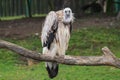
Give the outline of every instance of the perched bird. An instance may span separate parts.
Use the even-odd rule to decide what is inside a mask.
[[[72,24],[74,19],[72,11],[70,8],[64,8],[63,10],[55,11],[57,12],[53,11],[49,12],[47,16],[46,17],[42,30],[41,39],[43,50],[43,52],[41,53],[46,54],[52,57],[61,55],[65,55],[66,50],[67,50],[70,37],[70,35],[72,28]],[[59,67],[57,62],[45,62],[45,65],[48,72],[50,78],[52,78],[56,77],[56,76],[58,73],[58,69]]]

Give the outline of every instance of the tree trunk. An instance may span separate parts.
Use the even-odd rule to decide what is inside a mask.
[[[107,0],[107,6],[106,13],[109,14],[113,14],[115,10],[114,9],[114,1],[112,0]]]
[[[62,5],[64,0],[54,0],[55,11],[61,10],[63,8]]]
[[[71,0],[64,0],[63,4],[63,8],[68,7],[70,7],[71,3]]]
[[[120,59],[118,58],[114,55],[113,54],[107,47],[102,48],[102,50],[104,54],[101,56],[69,56],[71,55],[59,56],[52,57],[48,55],[47,56],[47,52],[46,55],[44,54],[39,53],[26,49],[22,47],[6,41],[0,40],[0,48],[3,48],[13,51],[22,56],[36,60],[41,61],[56,62],[63,64],[70,65],[74,65],[85,66],[83,65],[90,66],[113,66],[119,68],[120,68]]]
[[[32,17],[31,10],[31,0],[27,0],[27,11],[28,15],[27,13],[28,17]]]

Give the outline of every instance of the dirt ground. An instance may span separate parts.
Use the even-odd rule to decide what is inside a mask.
[[[6,37],[19,38],[23,38],[27,37],[31,35],[35,35],[36,33],[40,35],[42,27],[42,25],[44,21],[45,18],[44,17],[42,18],[25,18],[16,20],[4,21],[0,21],[0,37]],[[74,30],[83,28],[88,27],[94,26],[99,27],[108,27],[115,26],[119,26],[120,24],[118,21],[116,21],[115,17],[101,17],[103,18],[99,17],[83,17],[79,19],[75,19],[74,23],[73,24],[73,28]]]

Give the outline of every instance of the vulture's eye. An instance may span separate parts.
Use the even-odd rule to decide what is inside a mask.
[[[67,13],[67,11],[64,12]]]
[[[69,12],[70,14],[70,9]]]

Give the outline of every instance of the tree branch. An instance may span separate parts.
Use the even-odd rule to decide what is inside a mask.
[[[17,45],[6,41],[0,40],[0,48],[3,48],[13,51],[18,54],[25,57],[34,59],[35,60],[42,61],[57,62],[62,64],[71,65],[75,65],[84,66],[82,65],[91,66],[113,66],[119,68],[120,68],[120,59],[115,56],[107,47],[102,48],[102,50],[104,54],[101,56],[72,56],[68,55],[62,56],[58,56],[52,57],[48,55],[42,54],[29,50]]]

